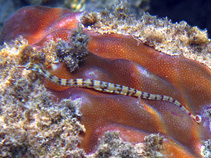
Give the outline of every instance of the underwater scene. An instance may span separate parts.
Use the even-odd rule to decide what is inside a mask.
[[[0,43],[0,157],[5,158],[211,158],[211,42],[209,36],[211,28],[209,16],[204,13],[210,10],[211,3],[206,1],[138,0],[27,0],[8,1],[0,0],[1,4]],[[202,10],[192,11],[197,7]]]

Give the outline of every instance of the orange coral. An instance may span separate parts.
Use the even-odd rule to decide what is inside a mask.
[[[203,108],[211,103],[211,92],[210,83],[211,73],[209,68],[196,61],[188,59],[182,56],[171,56],[158,51],[141,43],[137,45],[137,41],[130,35],[106,34],[101,35],[88,30],[84,27],[84,32],[90,36],[90,40],[88,44],[88,49],[89,53],[76,71],[71,73],[63,63],[56,64],[56,68],[51,65],[48,69],[51,73],[59,77],[68,79],[72,78],[95,79],[108,82],[116,83],[151,93],[171,96],[179,101],[194,114],[202,115]],[[134,143],[142,142],[146,136],[152,133],[159,133],[166,138],[164,141],[164,153],[167,157],[173,154],[176,157],[182,156],[191,157],[201,157],[201,150],[202,140],[206,140],[211,137],[211,134],[208,126],[203,126],[207,119],[203,118],[202,123],[198,124],[191,119],[188,115],[175,105],[164,101],[144,100],[127,96],[105,93],[83,88],[64,88],[45,80],[45,85],[57,99],[72,97],[72,99],[82,98],[82,102],[80,108],[83,116],[81,122],[86,127],[86,132],[83,138],[81,146],[88,153],[92,152],[96,147],[99,138],[101,138],[106,131],[120,131],[120,137],[124,140]],[[28,40],[29,44],[37,48],[42,48],[44,42],[61,38],[68,41],[72,33],[72,29],[76,29],[80,21],[81,13],[72,13],[65,9],[41,7],[28,7],[20,10],[8,21],[4,27],[1,37],[1,41],[9,41],[21,35]]]

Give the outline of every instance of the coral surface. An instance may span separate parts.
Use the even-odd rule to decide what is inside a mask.
[[[36,59],[42,61],[43,57],[29,46],[26,40],[20,38],[9,44],[4,45],[0,52],[0,61],[1,66],[0,71],[0,127],[0,157],[52,157],[62,157],[74,155],[83,155],[85,154],[82,149],[78,151],[78,145],[80,142],[79,134],[85,132],[84,126],[80,124],[79,120],[81,116],[79,109],[80,99],[73,102],[71,99],[64,99],[60,102],[56,102],[51,99],[51,96],[42,83],[43,78],[34,74],[29,71],[25,71],[18,67],[20,64],[24,64],[30,57],[32,61]]]
[[[123,85],[154,94],[158,94],[170,96],[180,101],[189,111],[202,117],[202,121],[199,125],[193,120],[183,111],[180,108],[169,102],[143,99],[92,90],[86,88],[68,87],[64,87],[54,84],[48,80],[44,79],[44,85],[48,90],[55,101],[71,98],[74,101],[81,99],[79,107],[82,114],[80,119],[86,130],[81,136],[82,140],[79,146],[88,154],[96,151],[95,156],[104,156],[106,153],[114,157],[117,150],[130,157],[131,153],[137,156],[141,156],[135,151],[138,147],[133,148],[133,144],[137,144],[145,141],[146,143],[142,154],[146,156],[157,155],[161,157],[164,155],[168,157],[201,157],[203,142],[208,140],[211,136],[210,127],[210,121],[205,110],[210,109],[211,97],[211,90],[210,81],[211,77],[209,53],[211,47],[205,31],[204,33],[196,28],[192,28],[185,23],[175,24],[171,24],[167,19],[161,20],[146,14],[139,20],[135,20],[132,16],[128,16],[128,8],[120,4],[112,14],[105,11],[101,13],[73,13],[68,10],[59,8],[37,7],[28,7],[20,10],[6,22],[0,38],[1,42],[8,42],[15,39],[21,35],[27,40],[32,50],[37,50],[42,54],[47,56],[41,63],[48,71],[60,78],[73,79],[79,78],[88,79],[94,79]],[[67,42],[66,46],[68,51],[64,51],[65,57],[69,55],[71,49],[70,58],[79,59],[76,67],[72,73],[67,65],[62,59],[57,61],[59,54],[58,47],[61,43],[61,39]],[[76,44],[73,42],[79,42],[79,45],[83,45],[82,49],[78,49],[70,46]],[[77,32],[80,40],[72,40],[72,36]],[[115,148],[119,144],[124,144],[125,149]],[[28,61],[33,62],[37,62],[36,57],[31,57]],[[113,134],[110,133],[103,136],[106,131],[113,131]],[[147,138],[151,134],[158,134],[160,135]],[[84,26],[83,30],[76,31],[81,28],[81,22]],[[82,55],[85,49],[87,49],[86,56]],[[108,141],[116,143],[106,145]],[[160,152],[152,154],[154,150]],[[203,61],[206,65],[200,63],[199,61]],[[114,133],[119,130],[119,135]],[[104,140],[99,143],[99,138]],[[87,38],[90,38],[87,46]],[[50,60],[50,54],[54,55]],[[33,73],[40,78],[39,74]],[[112,147],[114,150],[110,151]]]

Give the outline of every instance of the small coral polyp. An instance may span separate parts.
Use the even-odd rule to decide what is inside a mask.
[[[85,126],[86,132],[82,136],[82,141],[80,145],[87,153],[91,153],[95,151],[98,143],[98,139],[103,137],[104,133],[108,131],[119,131],[119,136],[125,141],[131,142],[133,144],[143,142],[145,137],[151,134],[159,133],[164,138],[162,142],[163,149],[161,153],[168,157],[174,156],[175,157],[202,157],[201,152],[201,147],[204,141],[208,140],[211,136],[207,118],[201,114],[205,106],[211,104],[211,88],[210,84],[211,72],[209,68],[195,60],[189,59],[181,55],[175,56],[169,55],[158,51],[141,42],[138,38],[134,39],[135,33],[135,27],[127,26],[128,18],[120,19],[114,17],[113,23],[124,23],[125,31],[122,26],[120,31],[116,30],[106,30],[106,21],[102,18],[103,14],[97,13],[83,16],[83,13],[73,13],[68,10],[59,8],[35,7],[27,7],[20,10],[8,20],[4,27],[1,37],[1,42],[7,42],[16,38],[21,35],[26,39],[31,46],[41,51],[47,43],[54,39],[54,45],[49,50],[57,51],[57,58],[61,55],[56,47],[61,39],[69,43],[67,50],[72,50],[69,52],[64,50],[65,58],[70,54],[68,64],[75,68],[72,73],[62,58],[56,62],[51,62],[47,65],[42,63],[45,69],[38,66],[31,67],[32,70],[40,71],[46,78],[44,85],[55,98],[60,100],[64,98],[81,99],[80,110],[82,114],[81,123]],[[121,93],[127,92],[127,95],[114,93],[104,92],[112,87],[111,83],[115,83],[114,88],[121,87]],[[129,96],[127,87],[131,87],[137,90],[136,93],[147,92],[136,98]],[[81,22],[81,18],[84,26],[82,30],[77,33],[83,36],[78,37],[79,40],[73,40],[73,36]],[[149,19],[153,17],[145,15],[149,23],[143,23],[142,32],[144,28],[148,29],[151,24]],[[204,40],[204,45],[200,42],[195,44],[198,48],[208,46],[207,40]],[[82,86],[76,87],[66,86],[71,80]],[[77,55],[79,55],[77,66],[71,64],[72,59],[77,59]],[[104,80],[108,88],[101,91],[95,91],[101,89]],[[144,41],[154,40],[150,34]],[[157,41],[159,46],[163,40],[162,37],[158,42],[158,36],[154,41]],[[88,80],[92,82],[93,89],[89,88]],[[80,56],[80,51],[88,50],[85,54]],[[201,123],[196,123],[196,119],[202,118]],[[156,99],[149,99],[155,97],[151,94],[158,94]],[[107,15],[107,19],[112,16],[114,15]],[[185,106],[178,107],[180,103]],[[89,22],[90,17],[94,22]],[[176,46],[172,44],[172,49]],[[44,52],[48,52],[47,47]],[[130,34],[126,33],[129,29]],[[74,51],[79,53],[74,54]]]

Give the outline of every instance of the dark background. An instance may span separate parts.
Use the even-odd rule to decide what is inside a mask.
[[[184,20],[190,25],[193,26],[197,26],[201,29],[207,29],[209,34],[209,39],[211,36],[211,0],[151,0],[150,4],[150,8],[149,12],[153,15],[157,15],[159,17],[167,17],[172,20],[173,23],[178,22]]]

